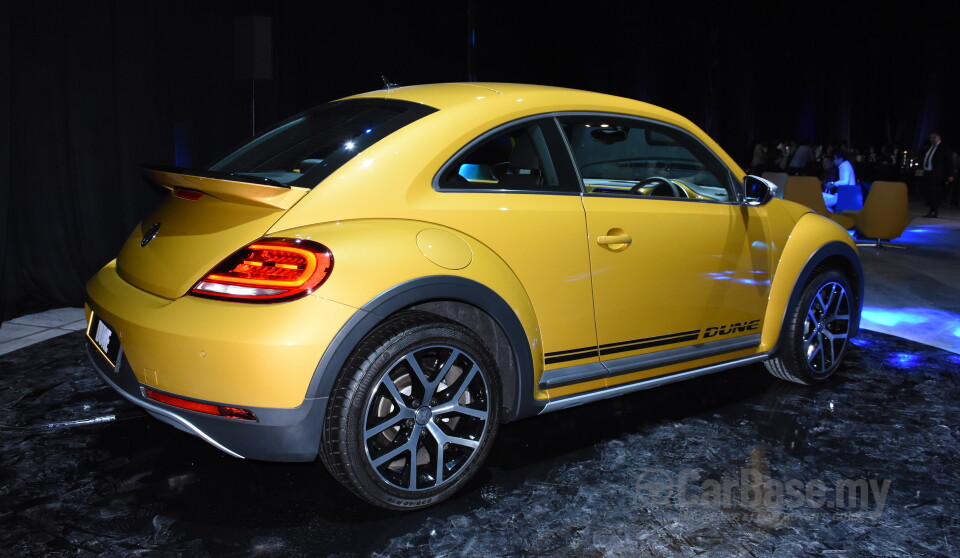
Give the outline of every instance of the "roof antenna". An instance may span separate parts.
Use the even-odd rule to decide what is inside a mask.
[[[398,86],[397,84],[391,81],[384,75],[381,76],[381,77],[386,88],[387,89],[391,89]]]

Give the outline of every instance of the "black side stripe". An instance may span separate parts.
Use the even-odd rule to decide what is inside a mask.
[[[700,335],[700,330],[689,331],[601,345],[597,347],[587,347],[569,350],[545,353],[545,364],[551,364],[594,357],[601,355],[607,355],[647,348],[672,344],[698,339]]]
[[[646,348],[666,345],[698,339],[700,335],[700,330],[690,331],[623,342],[608,344],[600,346],[600,355],[606,355],[613,354]]]
[[[577,349],[548,353],[545,356],[545,363],[550,364],[594,357],[598,356],[599,352],[596,346]]]

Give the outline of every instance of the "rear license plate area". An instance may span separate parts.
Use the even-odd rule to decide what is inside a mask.
[[[100,354],[105,358],[111,368],[115,368],[119,355],[120,345],[120,341],[115,329],[104,321],[94,313],[91,317],[86,334],[88,341],[96,350]]]

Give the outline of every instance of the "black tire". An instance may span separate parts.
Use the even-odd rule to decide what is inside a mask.
[[[827,381],[838,369],[848,344],[851,326],[852,292],[849,281],[841,272],[831,269],[824,269],[817,272],[805,287],[795,307],[788,310],[788,317],[778,353],[764,363],[769,372],[780,379],[807,385]]]
[[[430,506],[452,496],[473,476],[488,454],[499,426],[501,393],[496,366],[484,343],[470,330],[450,320],[424,312],[406,312],[393,317],[370,333],[355,349],[334,386],[324,424],[321,459],[333,476],[351,491],[372,504],[389,509],[406,510]]]

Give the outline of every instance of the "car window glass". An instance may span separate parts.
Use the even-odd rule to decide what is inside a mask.
[[[387,99],[357,99],[331,102],[308,110],[255,137],[209,167],[209,171],[270,179],[284,184],[305,187],[313,187],[365,149],[388,135],[436,110],[423,104]]]
[[[644,121],[599,116],[567,116],[560,120],[587,193],[602,194],[625,194],[650,197],[690,199],[705,201],[731,202],[736,200],[728,170],[706,147],[692,136],[680,130]]]
[[[462,190],[493,190],[554,192],[559,191],[579,191],[578,185],[569,180],[561,180],[557,167],[562,165],[564,160],[556,161],[553,153],[563,153],[562,142],[556,131],[556,125],[552,119],[543,119],[502,129],[479,139],[447,165],[438,180],[439,189]]]

